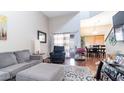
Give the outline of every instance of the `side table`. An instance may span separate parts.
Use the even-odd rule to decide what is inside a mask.
[[[46,53],[42,53],[38,54],[34,54],[32,55],[35,59],[36,57],[40,58],[40,59],[43,63],[44,59],[43,61],[43,55]]]
[[[48,57],[44,59],[43,62],[46,63],[51,63],[50,60],[50,58]]]

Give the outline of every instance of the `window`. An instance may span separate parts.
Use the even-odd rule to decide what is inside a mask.
[[[69,57],[70,55],[70,34],[54,34],[54,46],[64,46],[65,47],[66,57]]]

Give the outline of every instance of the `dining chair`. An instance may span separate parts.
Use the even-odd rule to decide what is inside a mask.
[[[106,46],[105,45],[101,45],[100,48],[100,53],[103,59],[105,57],[106,51]]]
[[[88,48],[86,45],[85,49],[86,48],[87,57],[92,57],[94,54],[92,48]]]

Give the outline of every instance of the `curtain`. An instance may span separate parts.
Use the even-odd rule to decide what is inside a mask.
[[[66,57],[70,57],[70,34],[54,34],[54,46],[64,46],[65,48]]]

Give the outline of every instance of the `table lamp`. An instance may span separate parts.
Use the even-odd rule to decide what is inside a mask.
[[[40,41],[36,39],[35,41],[34,39],[34,53],[36,54],[40,54],[41,52]]]

